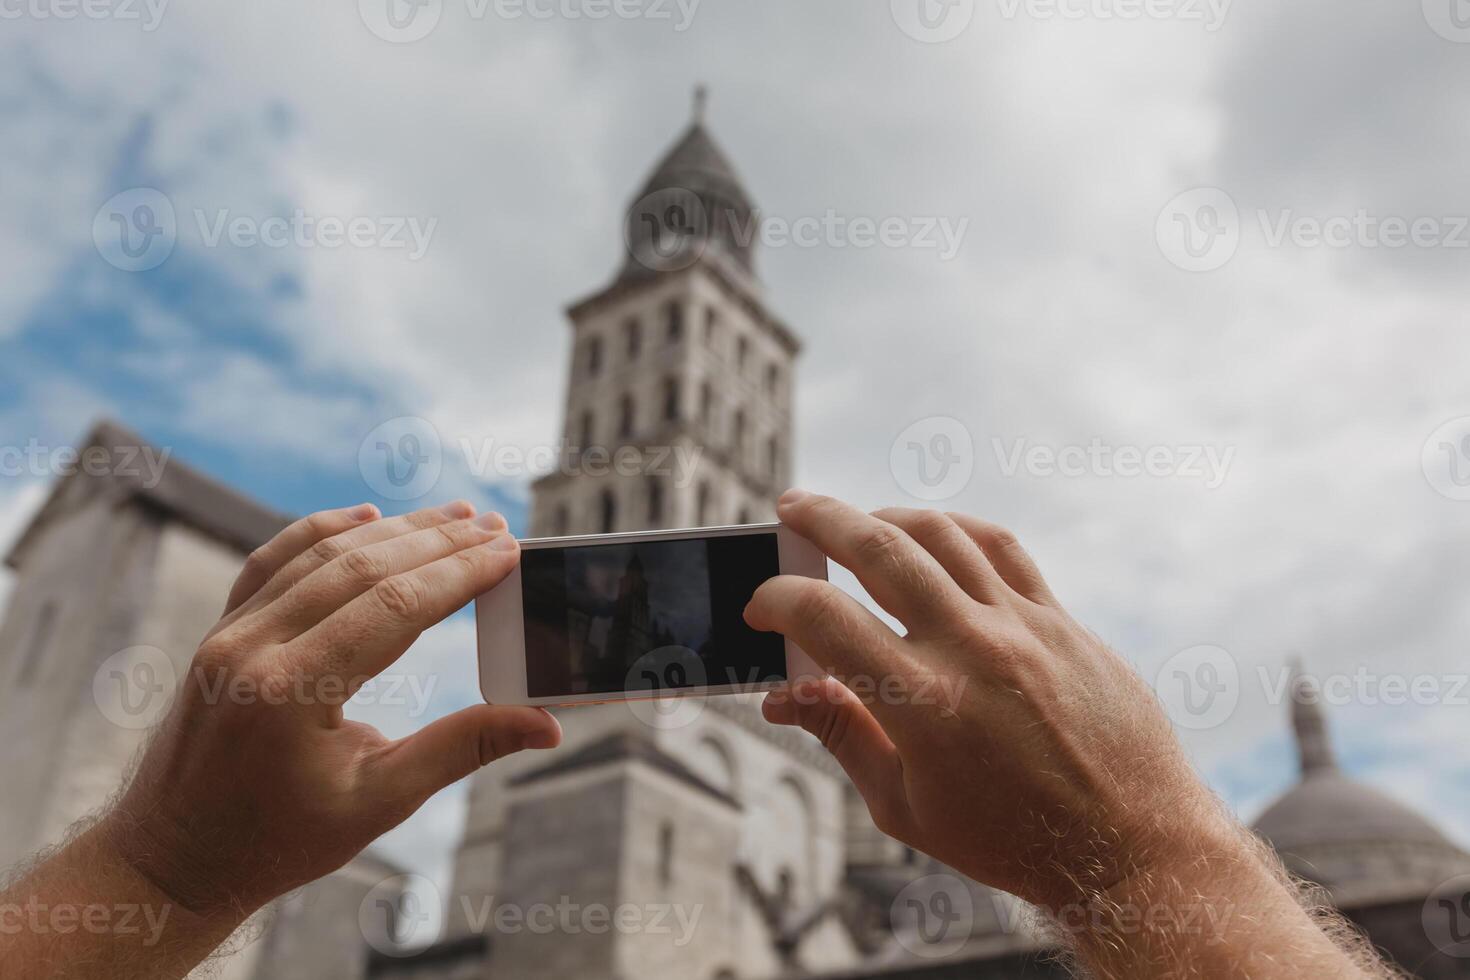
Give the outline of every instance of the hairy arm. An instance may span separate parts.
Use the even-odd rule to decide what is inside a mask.
[[[1103,978],[1249,978],[1257,980],[1394,976],[1349,931],[1303,908],[1276,860],[1225,812],[1192,769],[1153,693],[1121,658],[1064,612],[1034,563],[1008,531],[968,516],[893,508],[869,515],[832,498],[791,491],[780,501],[780,519],[853,573],[877,603],[907,628],[901,636],[862,605],[827,582],[783,576],[762,585],[745,612],[751,626],[791,636],[831,677],[801,680],[768,696],[762,710],[773,723],[800,726],[820,738],[851,778],[879,829],[983,883],[1011,892],[1046,911],[1082,970]]]
[[[266,902],[336,870],[444,787],[508,753],[557,745],[562,732],[554,718],[540,709],[478,705],[457,711],[396,742],[343,716],[342,706],[362,685],[396,661],[423,632],[502,580],[518,561],[518,546],[498,514],[475,518],[468,503],[386,519],[370,506],[315,514],[292,525],[251,556],[227,600],[224,616],[200,646],[166,716],[152,734],[130,782],[95,822],[77,828],[70,840],[23,871],[0,895],[0,977],[76,977],[136,980],[184,976]]]

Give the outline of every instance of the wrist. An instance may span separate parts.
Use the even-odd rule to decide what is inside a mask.
[[[168,902],[189,925],[227,936],[264,903],[243,900],[202,861],[198,860],[179,834],[137,818],[119,807],[107,813],[93,829],[102,859],[111,863]]]

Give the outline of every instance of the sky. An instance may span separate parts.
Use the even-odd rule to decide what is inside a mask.
[[[0,47],[0,447],[64,446],[106,415],[270,505],[293,514],[370,499],[392,511],[462,495],[524,527],[530,477],[518,466],[484,466],[484,447],[544,448],[556,439],[569,343],[563,308],[605,284],[622,259],[621,218],[650,167],[687,124],[693,85],[709,86],[708,120],[767,222],[756,263],[771,305],[805,342],[796,384],[796,482],[867,506],[935,504],[978,514],[1017,530],[1071,611],[1157,683],[1201,772],[1246,820],[1295,779],[1280,672],[1295,658],[1325,684],[1338,752],[1350,773],[1411,803],[1470,846],[1470,690],[1464,689],[1469,445],[1465,264],[1470,261],[1470,132],[1460,94],[1470,82],[1470,39],[1447,0],[1387,5],[1309,0],[955,0],[619,0],[430,0],[407,22],[378,0],[319,3],[101,0],[76,18],[62,0],[3,5]],[[427,706],[361,705],[358,713],[397,735],[476,698],[472,623],[463,615],[428,633],[401,668],[437,680]],[[449,789],[380,846],[392,857],[441,881],[462,818],[463,786]],[[438,479],[412,499],[364,473],[359,454],[426,423],[442,448]],[[0,475],[0,538],[12,537],[39,505],[52,474],[33,467]],[[120,251],[119,218],[132,234],[156,228],[141,256]],[[331,223],[358,227],[354,241],[332,243]],[[1201,716],[1192,696],[1224,692]]]

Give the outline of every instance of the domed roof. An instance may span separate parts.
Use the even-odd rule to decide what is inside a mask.
[[[1351,779],[1338,768],[1316,694],[1299,676],[1293,684],[1292,714],[1302,773],[1300,782],[1268,808],[1255,822],[1253,830],[1274,847],[1292,873],[1326,887],[1339,908],[1428,894],[1447,875],[1470,868],[1470,857],[1448,840],[1429,820],[1380,791]]]
[[[625,236],[629,254],[619,279],[642,278],[687,267],[706,254],[732,260],[746,276],[753,273],[753,256],[758,217],[753,204],[725,153],[719,148],[703,122],[705,94],[701,88],[695,94],[694,116],[685,132],[658,163],[631,203],[626,217]]]

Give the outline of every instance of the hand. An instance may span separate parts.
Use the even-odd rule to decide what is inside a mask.
[[[315,514],[293,524],[250,557],[228,599],[223,617],[201,645],[175,699],[120,802],[102,819],[102,828],[122,859],[169,897],[197,915],[247,915],[270,899],[332,871],[415,811],[430,795],[501,756],[527,748],[553,748],[562,735],[556,721],[542,709],[477,705],[452,714],[399,741],[390,741],[369,725],[344,720],[342,706],[362,684],[396,661],[423,632],[502,580],[518,562],[518,546],[499,514],[474,515],[472,506],[460,503],[385,520],[370,505]]]
[[[763,712],[772,723],[800,725],[821,738],[856,785],[880,830],[976,879],[1053,909],[1094,896],[1121,881],[1219,847],[1243,853],[1239,835],[1190,767],[1153,693],[1122,660],[1062,609],[1030,557],[1007,531],[974,518],[899,508],[867,514],[835,499],[791,491],[779,504],[780,520],[853,572],[873,598],[908,629],[901,637],[860,603],[828,582],[782,575],[762,585],[745,612],[750,626],[789,635],[837,680],[807,681],[768,696]]]

